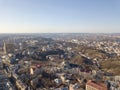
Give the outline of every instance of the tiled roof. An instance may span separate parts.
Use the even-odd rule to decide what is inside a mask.
[[[90,81],[92,80],[88,81],[86,85],[87,85],[91,86],[99,90],[107,90],[107,87],[104,83],[100,82]]]

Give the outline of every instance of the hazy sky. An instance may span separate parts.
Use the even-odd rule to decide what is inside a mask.
[[[120,32],[120,0],[0,0],[0,33],[37,33],[62,32],[78,32],[99,33],[103,33]]]

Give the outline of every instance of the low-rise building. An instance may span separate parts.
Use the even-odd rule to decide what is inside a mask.
[[[89,80],[86,84],[86,90],[108,90],[107,87],[107,85],[101,82],[97,82]]]

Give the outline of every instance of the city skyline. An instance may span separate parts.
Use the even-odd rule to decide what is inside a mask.
[[[120,11],[119,13],[120,7],[120,1],[118,0],[99,0],[101,1],[95,0],[74,0],[76,1],[70,0],[35,0],[37,1],[29,0],[0,0],[0,13],[1,11],[0,18],[0,33],[120,33],[120,25],[119,27],[120,21]]]

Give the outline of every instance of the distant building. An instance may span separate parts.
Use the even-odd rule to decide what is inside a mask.
[[[89,80],[86,85],[86,90],[108,90],[107,88],[107,84],[106,86],[105,84],[101,82],[97,82]]]
[[[23,47],[22,43],[19,43],[19,49],[22,50],[23,48]]]
[[[0,60],[0,69],[3,69],[3,63],[1,59]]]
[[[120,81],[120,76],[116,76],[114,77],[115,81]]]
[[[15,47],[13,43],[8,43],[10,44],[6,44],[6,47],[7,53],[14,53],[14,51]]]
[[[33,68],[30,68],[30,74],[33,75],[34,73]]]
[[[7,54],[6,45],[5,41],[3,41],[3,48],[4,54]]]
[[[23,82],[21,80],[17,80],[16,83],[18,90],[26,90],[27,87],[25,83],[21,83]]]
[[[3,40],[3,50],[4,54],[10,53],[14,53],[14,44],[11,43],[7,44],[9,43],[5,44],[7,43]]]

